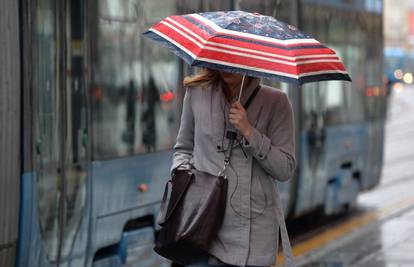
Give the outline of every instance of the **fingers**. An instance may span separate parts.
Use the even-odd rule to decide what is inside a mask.
[[[240,130],[242,126],[246,116],[245,111],[243,107],[239,101],[235,101],[231,106],[229,113],[229,122],[235,126],[236,128]]]
[[[243,123],[243,114],[239,114],[241,113],[237,114],[229,114],[229,122],[233,125],[238,129],[241,130],[239,129]]]
[[[241,114],[244,112],[235,108],[231,108],[229,112],[229,114],[234,114],[232,115],[237,114]]]
[[[239,109],[243,109],[244,110],[243,106],[241,105],[240,101],[236,101],[232,103],[231,107],[234,108]]]
[[[242,114],[229,114],[229,120],[241,120],[243,118]]]
[[[230,110],[230,114],[241,114],[245,112],[244,108],[243,107],[239,101],[234,102],[231,106]]]
[[[240,128],[241,124],[242,121],[238,119],[230,119],[229,117],[229,122],[238,129]]]

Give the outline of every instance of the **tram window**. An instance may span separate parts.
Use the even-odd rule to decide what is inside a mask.
[[[313,128],[317,124],[318,120],[318,116],[320,113],[320,108],[321,106],[319,97],[319,91],[316,83],[312,83],[314,84],[309,84],[303,85],[302,90],[302,113],[303,127],[305,130],[309,130]]]
[[[347,116],[346,112],[347,108],[346,103],[346,97],[344,92],[343,83],[338,81],[331,81],[329,82],[322,82],[303,85],[302,91],[303,107],[302,105],[303,113],[304,128],[309,129],[313,127],[315,123],[318,124],[322,124],[325,126],[332,126],[342,124],[347,121]]]
[[[345,103],[345,99],[343,87],[341,82],[335,81],[327,82],[321,83],[320,90],[323,103],[322,105],[324,114],[324,118],[326,125],[336,125],[341,124],[345,122],[346,108]]]
[[[345,85],[344,92],[346,96],[346,101],[348,113],[348,119],[347,117],[348,122],[353,123],[361,122],[364,120],[364,116],[363,97],[362,91],[355,88],[352,88],[352,84],[350,83],[346,83]]]
[[[93,110],[92,116],[93,144],[94,157],[102,159],[171,149],[175,141],[177,130],[177,107],[176,100],[179,71],[178,58],[164,48],[143,37],[141,33],[158,21],[167,16],[176,13],[176,5],[175,1],[149,0],[142,1],[130,0],[102,0],[97,3],[97,15],[92,24],[92,31],[97,33],[92,41],[93,80],[91,90],[91,95]]]

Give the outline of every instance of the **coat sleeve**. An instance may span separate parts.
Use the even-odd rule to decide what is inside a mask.
[[[269,137],[262,133],[257,129],[253,127],[251,135],[250,142],[243,138],[243,144],[265,170],[274,178],[280,181],[287,181],[293,174],[296,166],[294,137],[294,123],[292,106],[287,95],[283,93],[281,99],[276,105],[275,112],[270,121],[269,130]]]
[[[172,175],[175,168],[190,168],[190,161],[193,155],[194,139],[194,117],[191,102],[191,88],[186,88],[185,94],[183,100],[183,105],[179,129],[176,140],[176,144],[173,146],[173,155],[172,164],[170,168],[170,174]]]

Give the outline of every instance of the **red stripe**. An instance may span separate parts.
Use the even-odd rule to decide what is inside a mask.
[[[263,60],[247,58],[242,56],[230,55],[224,53],[218,52],[213,52],[206,50],[202,50],[198,56],[201,57],[216,60],[253,67],[260,68],[273,71],[277,71],[296,75],[305,73],[310,72],[320,71],[339,70],[344,70],[343,64],[339,63],[327,63],[329,64],[321,63],[313,63],[300,65],[296,66],[292,66],[280,63],[271,62]]]
[[[212,36],[202,29],[195,25],[189,22],[185,19],[180,16],[173,16],[169,18],[178,23],[185,28],[193,32],[201,37],[202,39],[215,42],[226,45],[232,45],[237,47],[250,49],[274,54],[293,57],[296,56],[322,54],[335,55],[334,51],[328,48],[312,48],[289,50],[281,49],[258,44],[250,43],[232,39],[225,38],[217,36]],[[213,46],[215,44],[208,44]],[[166,21],[171,24],[173,23]],[[244,53],[249,53],[248,51]],[[173,26],[177,27],[176,25]],[[275,45],[274,43],[271,44]]]
[[[185,28],[193,32],[202,38],[202,39],[207,40],[212,37],[210,34],[196,25],[193,24],[189,22],[181,16],[170,16],[169,18],[174,21],[176,22]],[[173,24],[167,20],[166,21],[171,24]]]
[[[206,48],[211,47],[233,52],[241,53],[249,55],[258,56],[270,59],[279,60],[287,62],[295,63],[298,62],[312,60],[339,60],[339,58],[335,55],[327,57],[320,57],[306,58],[302,58],[294,60],[278,57],[278,54],[273,53],[273,55],[264,55],[259,53],[242,51],[236,49],[230,48],[224,48],[220,46],[214,45],[207,45]]]
[[[195,43],[190,40],[187,39],[180,34],[176,32],[176,31],[161,23],[160,23],[153,27],[153,28],[167,36],[188,50],[195,55],[197,55],[201,50],[201,48],[195,44]]]
[[[210,44],[205,47],[211,47],[221,49],[227,51],[241,53],[249,55],[259,56],[271,59],[280,60],[288,62],[295,63],[295,60],[281,58],[276,56],[279,54],[271,53],[275,55],[265,55],[258,53],[242,51],[236,49],[230,48],[226,48],[219,46],[211,44]]]
[[[310,72],[323,71],[330,71],[330,70],[334,71],[338,70],[341,71],[345,71],[345,69],[342,63],[336,62],[325,62],[321,63],[311,63],[300,65],[299,64],[298,69],[302,75],[303,74]]]
[[[281,63],[270,62],[266,60],[256,59],[250,58],[243,56],[228,54],[221,52],[206,50],[201,49],[191,41],[187,39],[179,33],[169,27],[161,23],[155,26],[156,30],[157,30],[164,34],[190,51],[197,56],[237,64],[260,68],[269,70],[278,71],[290,74],[298,75],[298,73],[311,72],[325,70],[335,70],[339,69],[344,70],[342,63],[315,63],[305,64],[297,66],[292,66]]]

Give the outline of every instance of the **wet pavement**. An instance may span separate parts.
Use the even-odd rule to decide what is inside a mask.
[[[414,88],[406,88],[401,91],[396,91],[391,100],[386,128],[385,151],[383,172],[380,184],[371,190],[360,194],[358,198],[358,206],[356,210],[346,215],[340,215],[333,218],[325,218],[324,225],[316,227],[312,232],[297,236],[293,235],[293,250],[296,260],[297,266],[312,267],[322,266],[327,267],[365,266],[370,267],[414,267]]]

